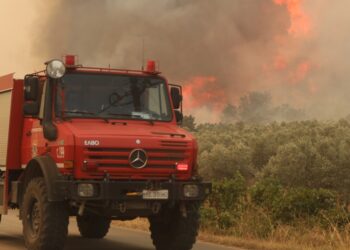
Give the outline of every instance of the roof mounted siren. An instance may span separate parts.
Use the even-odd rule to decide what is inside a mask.
[[[70,68],[74,68],[78,66],[76,62],[78,61],[78,56],[74,55],[65,55],[64,58],[64,60],[66,67]]]
[[[160,74],[160,73],[156,68],[156,62],[153,60],[149,60],[147,61],[146,70],[144,70],[145,73],[152,74]]]

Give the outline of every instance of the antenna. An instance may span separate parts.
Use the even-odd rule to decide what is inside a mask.
[[[157,71],[160,72],[160,68],[161,64],[159,58],[157,61]]]
[[[145,55],[145,40],[143,35],[142,38],[142,52],[141,50],[142,58],[142,72],[144,69]]]

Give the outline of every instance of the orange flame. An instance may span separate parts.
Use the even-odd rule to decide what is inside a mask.
[[[183,93],[186,101],[184,103],[185,109],[191,109],[205,107],[211,108],[217,110],[221,110],[228,103],[228,99],[224,88],[218,86],[218,83],[216,77],[210,76],[198,76],[192,78],[185,82],[183,89]]]
[[[300,63],[297,67],[297,68],[294,73],[293,78],[294,82],[299,82],[305,79],[309,72],[310,72],[311,68],[311,64],[307,61]]]
[[[313,69],[313,64],[310,59],[306,57],[302,58],[294,56],[296,53],[290,53],[298,49],[298,44],[304,42],[305,38],[308,39],[311,32],[312,27],[310,18],[304,10],[302,5],[304,0],[273,0],[274,4],[286,6],[289,14],[290,24],[288,31],[288,35],[280,36],[275,38],[278,49],[270,67],[265,65],[262,68],[269,73],[274,74],[278,72],[284,75],[288,83],[293,85],[305,82],[309,73]],[[296,39],[290,42],[290,36],[294,37]]]
[[[306,14],[303,9],[301,5],[303,1],[304,0],[274,0],[275,3],[279,5],[284,5],[286,6],[290,16],[291,23],[288,31],[291,35],[298,36],[302,36],[310,34],[311,28],[311,23],[310,19]]]

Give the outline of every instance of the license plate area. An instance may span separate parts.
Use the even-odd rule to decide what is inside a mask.
[[[143,190],[142,192],[142,196],[144,200],[165,200],[169,199],[169,191],[164,189],[165,190]]]

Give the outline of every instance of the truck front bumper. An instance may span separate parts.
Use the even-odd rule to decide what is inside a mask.
[[[54,191],[56,195],[66,200],[96,201],[99,200],[123,201],[142,200],[177,201],[203,201],[211,192],[211,183],[199,181],[111,181],[92,181],[70,180],[59,180],[61,181],[56,181]],[[88,197],[82,196],[79,190],[82,184],[88,184],[89,187],[93,186],[93,195]],[[152,197],[145,197],[145,192],[149,193],[152,192],[157,193],[158,190],[166,193],[168,197],[155,197],[153,200]],[[185,194],[185,188],[188,188],[198,190],[198,195],[191,197]]]

